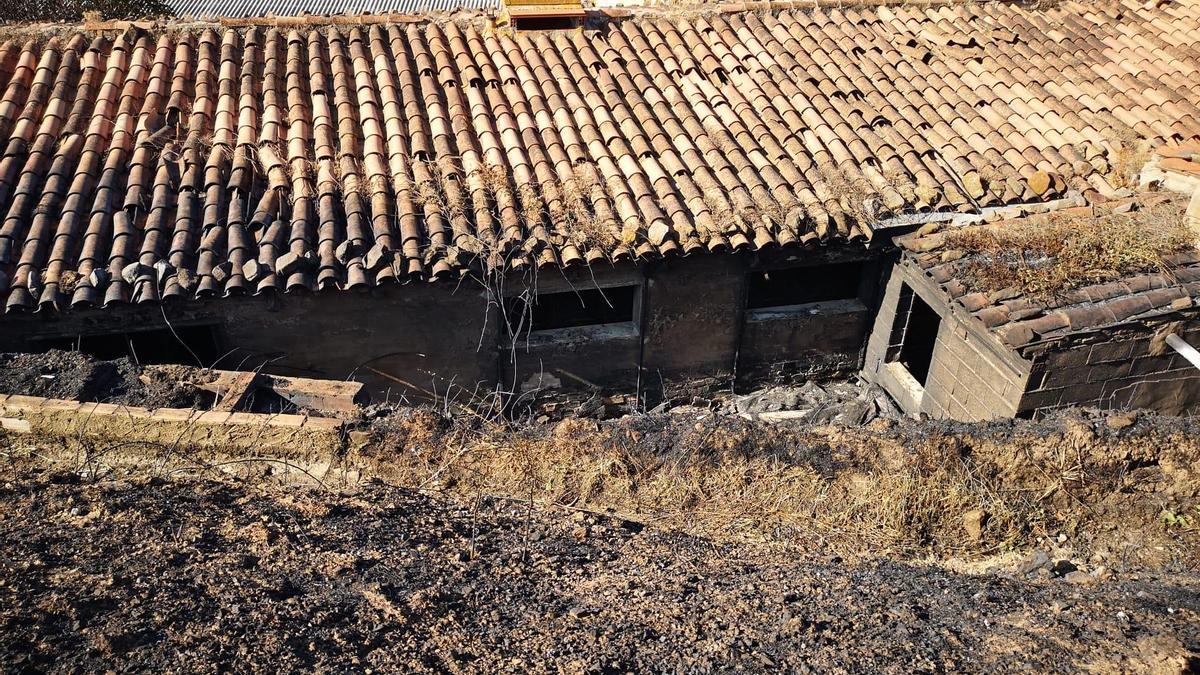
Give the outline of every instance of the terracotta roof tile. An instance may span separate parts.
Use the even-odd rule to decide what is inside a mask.
[[[256,27],[110,35],[66,34],[50,40],[0,43],[0,299],[8,309],[56,308],[277,290],[366,287],[404,279],[450,277],[468,270],[628,259],[699,251],[750,250],[870,237],[873,220],[891,213],[936,210],[971,212],[988,206],[1058,197],[1071,188],[1106,188],[1104,177],[1130,135],[1169,145],[1164,162],[1194,163],[1200,147],[1200,53],[1194,40],[1200,9],[1188,3],[1110,7],[1070,0],[1040,11],[1006,3],[794,9],[613,19],[602,31],[495,34],[457,23],[281,28]],[[1008,322],[1047,322],[1027,308],[1007,308]]]

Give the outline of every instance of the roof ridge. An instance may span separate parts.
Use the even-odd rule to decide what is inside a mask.
[[[432,24],[456,21],[475,21],[497,17],[507,11],[507,5],[498,12],[488,9],[465,8],[450,10],[435,10],[416,13],[391,12],[383,13],[274,15],[245,17],[212,17],[166,16],[135,19],[85,20],[77,23],[53,22],[18,24],[0,24],[0,31],[6,34],[25,32],[61,32],[67,30],[91,33],[139,29],[152,32],[200,27],[223,28],[380,25],[403,24]],[[801,10],[905,8],[924,9],[963,6],[1018,5],[1024,9],[1045,10],[1060,6],[1064,0],[1043,0],[1032,4],[1021,0],[746,0],[742,2],[705,3],[699,2],[669,6],[649,5],[642,6],[582,7],[588,18],[606,20],[663,18],[768,12],[772,13]]]

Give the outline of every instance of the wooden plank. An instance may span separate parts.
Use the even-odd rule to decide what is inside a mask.
[[[230,380],[229,384],[222,397],[213,408],[214,411],[223,412],[232,412],[239,408],[250,394],[256,389],[259,377],[258,372],[237,373],[235,377]]]
[[[253,383],[258,389],[267,388],[300,408],[336,412],[354,412],[357,408],[364,385],[359,382],[317,379],[258,374],[257,379]],[[256,373],[223,370],[201,371],[197,369],[196,374],[204,376],[186,380],[200,389],[222,396],[244,386],[248,377],[254,377]],[[220,404],[214,409],[232,411],[232,408],[222,408]],[[149,382],[151,378],[143,374],[143,381]]]
[[[337,412],[353,412],[357,409],[358,399],[364,386],[360,382],[269,376],[267,384],[275,393],[301,408]]]

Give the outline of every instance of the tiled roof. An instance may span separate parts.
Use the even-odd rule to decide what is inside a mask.
[[[167,0],[167,4],[177,16],[197,18],[229,18],[274,16],[279,17],[310,15],[410,14],[436,12],[452,12],[460,10],[481,11],[497,11],[503,6],[501,0]]]
[[[954,249],[947,237],[955,228],[930,225],[913,234],[895,238],[907,257],[941,287],[952,301],[977,319],[1010,348],[1020,349],[1035,343],[1055,340],[1070,335],[1189,309],[1200,303],[1200,250],[1192,249],[1164,256],[1165,270],[1135,274],[1108,282],[1074,288],[1045,299],[1026,297],[1012,288],[989,293],[970,288],[963,271],[973,262]],[[1066,218],[1100,218],[1132,208],[1148,208],[1183,210],[1184,198],[1164,193],[1152,193],[1129,198],[1059,210],[1053,215]],[[967,227],[1007,228],[1016,225],[1035,225],[1046,215],[1038,214]]]
[[[283,30],[266,27],[70,35],[0,46],[0,299],[8,309],[92,305],[200,295],[367,287],[392,281],[453,276],[475,264],[491,269],[866,239],[872,219],[884,213],[937,209],[970,211],[986,205],[1051,198],[1086,180],[1100,189],[1121,139],[1185,140],[1200,135],[1200,4],[1190,1],[1158,5],[1064,2],[1044,11],[997,3],[640,16],[586,32],[493,34],[472,25],[441,23]]]

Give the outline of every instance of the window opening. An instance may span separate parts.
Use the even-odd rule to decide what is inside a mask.
[[[532,332],[588,326],[634,322],[638,286],[620,286],[607,288],[593,288],[564,292],[538,294],[530,304],[524,295],[506,299],[506,310],[509,321],[513,326],[526,325]]]
[[[888,362],[898,362],[924,387],[927,382],[941,319],[937,313],[905,283],[902,288],[892,329],[887,358]]]
[[[814,265],[753,272],[749,275],[747,309],[761,309],[859,298],[864,265],[861,261],[823,265]]]

